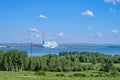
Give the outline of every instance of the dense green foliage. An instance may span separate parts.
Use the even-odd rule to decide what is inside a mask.
[[[0,56],[1,54],[0,58],[1,56],[0,61],[0,68],[1,70],[12,71],[16,71],[25,70],[27,67],[27,63],[26,62],[28,57],[27,52],[15,50],[11,50],[6,52],[0,51]]]
[[[116,73],[120,71],[120,68],[114,65],[115,64],[119,64],[120,62],[120,55],[109,55],[103,54],[96,52],[70,52],[64,51],[66,52],[61,52],[58,54],[48,54],[41,56],[28,56],[27,52],[23,51],[14,50],[10,50],[6,52],[5,52],[1,50],[0,53],[0,70],[9,71],[20,71],[24,70],[35,71],[45,71],[58,72],[62,72],[79,71],[94,70],[98,70],[105,71],[111,73],[111,74]]]

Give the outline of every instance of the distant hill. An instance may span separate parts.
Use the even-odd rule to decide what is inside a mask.
[[[92,47],[90,46],[95,47],[108,47],[112,48],[116,47],[114,48],[120,47],[120,44],[100,44],[86,43],[61,43],[57,45],[60,47],[79,47],[83,46],[81,47],[85,46]],[[30,46],[31,44],[32,43],[30,43],[0,43],[0,46]],[[33,43],[32,44],[33,45],[42,45],[39,43]]]

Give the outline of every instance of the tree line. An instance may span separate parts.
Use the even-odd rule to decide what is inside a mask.
[[[60,72],[78,71],[82,71],[89,70],[98,69],[97,67],[100,67],[99,68],[99,70],[100,70],[108,72],[112,72],[110,71],[115,70],[114,64],[119,64],[120,62],[120,55],[116,54],[117,55],[110,55],[104,54],[97,52],[70,52],[66,51],[62,52],[59,52],[59,54],[46,54],[42,56],[28,56],[27,52],[25,51],[14,50],[10,50],[5,52],[5,51],[0,50],[0,70],[9,71],[29,71],[27,70],[34,71],[39,71],[39,70],[43,71]],[[95,69],[95,67],[94,67],[96,65],[98,65]]]

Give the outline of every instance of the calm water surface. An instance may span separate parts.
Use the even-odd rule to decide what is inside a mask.
[[[28,53],[28,55],[38,56],[46,54],[57,54],[62,51],[77,51],[81,52],[85,51],[94,52],[100,52],[101,53],[114,55],[115,54],[120,54],[120,48],[119,47],[115,48],[108,48],[104,47],[102,48],[34,48],[33,47],[32,52],[31,54],[31,49],[29,48],[18,48],[18,50],[27,51]],[[10,48],[0,48],[0,50],[2,50],[7,51],[12,49]]]

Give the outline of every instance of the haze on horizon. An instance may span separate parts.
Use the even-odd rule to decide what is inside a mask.
[[[120,0],[1,0],[0,3],[0,43],[3,42],[16,42],[20,43],[29,42],[41,43],[42,39],[42,31],[44,28],[46,36],[46,40],[51,41],[55,41],[59,43],[91,43],[110,44],[108,43],[116,44],[120,44],[120,18]]]

